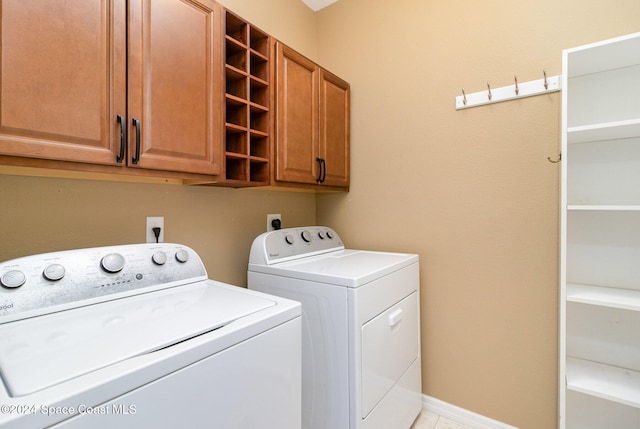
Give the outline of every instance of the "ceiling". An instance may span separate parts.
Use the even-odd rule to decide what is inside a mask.
[[[302,0],[305,4],[315,12],[337,1],[338,0]]]

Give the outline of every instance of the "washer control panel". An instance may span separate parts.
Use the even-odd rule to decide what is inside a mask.
[[[303,227],[282,229],[266,233],[256,239],[256,241],[263,243],[263,248],[264,253],[260,258],[262,262],[267,264],[284,261],[326,252],[338,250],[343,250],[344,246],[338,234],[332,228],[321,226]],[[253,259],[258,256],[253,254],[250,258],[250,262],[254,262]],[[252,247],[252,254],[255,252]]]
[[[0,263],[0,323],[81,306],[207,279],[207,274],[203,263],[195,251],[183,245],[168,243],[151,243],[69,250],[29,256]]]

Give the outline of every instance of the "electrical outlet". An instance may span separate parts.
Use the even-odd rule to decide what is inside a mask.
[[[267,231],[272,231],[280,228],[275,228],[272,221],[276,220],[280,222],[280,226],[281,228],[281,222],[282,222],[281,218],[281,214],[268,214],[267,217]]]
[[[156,227],[161,228],[159,236],[157,242],[161,243],[164,242],[164,235],[165,231],[164,226],[164,217],[160,216],[161,217],[146,217],[146,243],[156,243],[156,238],[152,228]]]

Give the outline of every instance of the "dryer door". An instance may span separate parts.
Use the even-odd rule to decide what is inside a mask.
[[[362,415],[363,419],[373,410],[378,403],[394,385],[417,358],[419,353],[418,293],[414,292],[362,326]]]

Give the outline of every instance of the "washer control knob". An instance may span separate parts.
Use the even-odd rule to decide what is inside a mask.
[[[308,243],[310,242],[312,238],[310,233],[306,230],[304,230],[303,232],[302,230],[301,236],[304,241]]]
[[[177,251],[175,255],[176,260],[181,263],[185,263],[188,261],[189,257],[189,255],[187,251],[183,249],[181,249]]]
[[[327,231],[326,234],[326,235],[329,239],[333,239],[334,237],[332,232],[331,231]]]
[[[16,270],[12,270],[7,272],[0,277],[0,283],[3,287],[10,288],[17,288],[23,285],[26,281],[26,277],[24,273],[20,271]]]
[[[288,235],[285,236],[285,240],[287,244],[292,245],[294,243],[294,239],[293,236],[288,234]]]
[[[61,279],[65,276],[65,269],[62,265],[58,264],[51,264],[45,268],[43,272],[43,276],[48,280],[53,281],[57,281]]]
[[[157,265],[163,265],[167,262],[167,257],[165,253],[161,251],[158,251],[152,255],[152,261]]]
[[[116,273],[120,271],[124,268],[125,262],[125,258],[120,254],[116,253],[112,253],[103,257],[101,261],[101,265],[104,270],[110,273]]]

